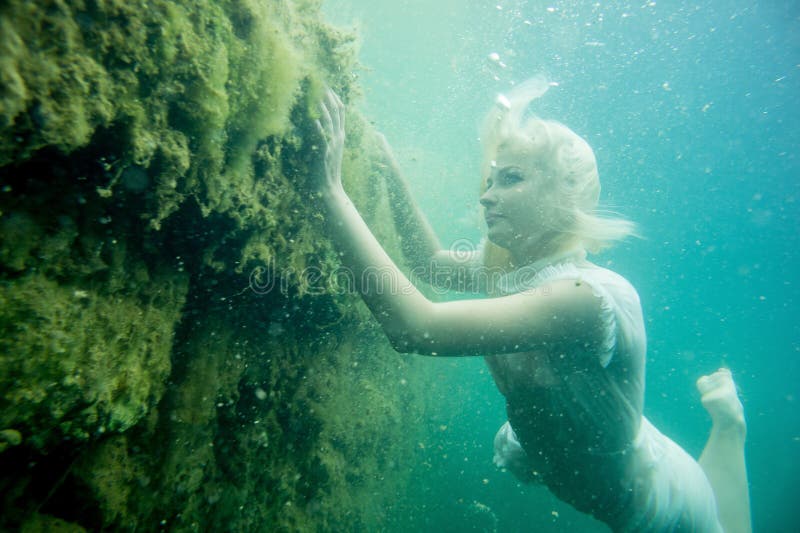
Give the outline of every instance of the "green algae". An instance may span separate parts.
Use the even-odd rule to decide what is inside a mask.
[[[411,451],[418,441],[422,380],[414,362],[393,352],[359,298],[329,281],[340,266],[307,186],[319,149],[312,125],[324,84],[333,87],[347,102],[356,98],[354,36],[323,23],[315,0],[143,1],[97,0],[73,1],[6,1],[0,8],[0,333],[0,492],[3,512],[0,527],[27,530],[194,530],[270,531],[384,529],[401,507]],[[344,169],[348,191],[391,253],[400,259],[380,172],[380,154],[369,125],[351,110]]]
[[[186,291],[186,283],[162,288],[170,294],[167,305],[146,304],[121,296],[107,296],[55,283],[40,276],[33,275],[0,287],[0,365],[3,369],[0,386],[5,392],[0,403],[0,426],[17,428],[32,447],[43,449],[62,439],[88,440],[91,435],[108,431],[125,431],[139,421],[161,398],[170,367],[172,335]],[[81,405],[79,414],[70,411]]]
[[[96,129],[116,122],[125,126],[125,158],[119,166],[137,165],[155,170],[156,202],[148,216],[154,228],[190,198],[198,202],[205,213],[229,210],[248,197],[254,181],[249,159],[259,139],[285,134],[290,127],[289,114],[299,96],[301,79],[319,77],[322,66],[308,63],[326,56],[314,51],[322,40],[329,51],[350,37],[330,30],[306,14],[314,4],[298,8],[288,2],[230,1],[171,2],[143,1],[67,2],[13,2],[2,11],[0,39],[0,134],[0,165],[26,160],[43,147],[55,147],[66,153],[87,145]]]

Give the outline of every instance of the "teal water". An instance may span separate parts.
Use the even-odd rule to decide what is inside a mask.
[[[730,366],[740,387],[748,419],[747,454],[755,531],[800,531],[795,501],[800,485],[800,345],[798,268],[800,107],[800,6],[793,2],[548,2],[459,0],[378,2],[367,0],[329,0],[324,9],[337,24],[359,27],[363,70],[357,73],[365,90],[360,107],[392,143],[418,200],[445,244],[460,238],[479,239],[477,125],[497,92],[542,71],[557,83],[536,110],[540,115],[562,121],[588,139],[598,155],[605,206],[637,222],[644,238],[631,240],[594,259],[626,276],[639,290],[647,322],[649,348],[645,413],[658,427],[696,457],[705,442],[709,422],[694,389],[694,379],[723,365]],[[428,360],[436,385],[430,392],[429,423],[439,440],[420,444],[413,491],[414,511],[393,519],[397,530],[466,531],[475,530],[606,531],[602,526],[557,501],[541,487],[523,487],[491,465],[492,436],[505,417],[503,403],[480,359]]]

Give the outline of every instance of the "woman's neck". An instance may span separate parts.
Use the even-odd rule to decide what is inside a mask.
[[[582,248],[581,241],[572,235],[555,232],[542,235],[535,239],[530,239],[520,243],[510,250],[514,265],[518,267],[531,264],[549,257],[557,257]]]

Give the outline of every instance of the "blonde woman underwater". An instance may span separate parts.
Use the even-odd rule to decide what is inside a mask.
[[[342,187],[341,168],[345,137],[343,104],[331,90],[327,92],[317,124],[324,148],[316,189],[344,265],[353,271],[360,293],[396,350],[403,353],[445,356],[484,356],[497,386],[506,399],[508,420],[495,437],[495,463],[525,481],[543,483],[560,499],[606,523],[613,531],[750,532],[749,500],[744,455],[745,419],[730,372],[723,369],[697,380],[702,402],[712,419],[711,435],[698,462],[655,428],[643,415],[646,341],[638,293],[622,276],[588,262],[585,250],[596,250],[631,233],[629,222],[595,216],[600,187],[594,154],[587,143],[564,125],[525,114],[531,102],[545,93],[549,84],[538,77],[520,85],[499,100],[486,119],[482,137],[485,153],[484,191],[479,200],[484,209],[489,244],[470,257],[444,250],[410,195],[388,150],[388,180],[396,223],[404,236],[404,253],[436,283],[456,281],[460,289],[486,292],[479,298],[445,302],[430,302],[397,268],[370,231]],[[364,275],[376,271],[393,275],[402,289],[384,292],[375,276]]]

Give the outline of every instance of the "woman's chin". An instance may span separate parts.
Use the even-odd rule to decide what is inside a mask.
[[[494,231],[490,227],[486,236],[488,241],[495,245],[505,248],[508,248],[510,241],[508,235],[504,235],[504,233],[499,231]]]

